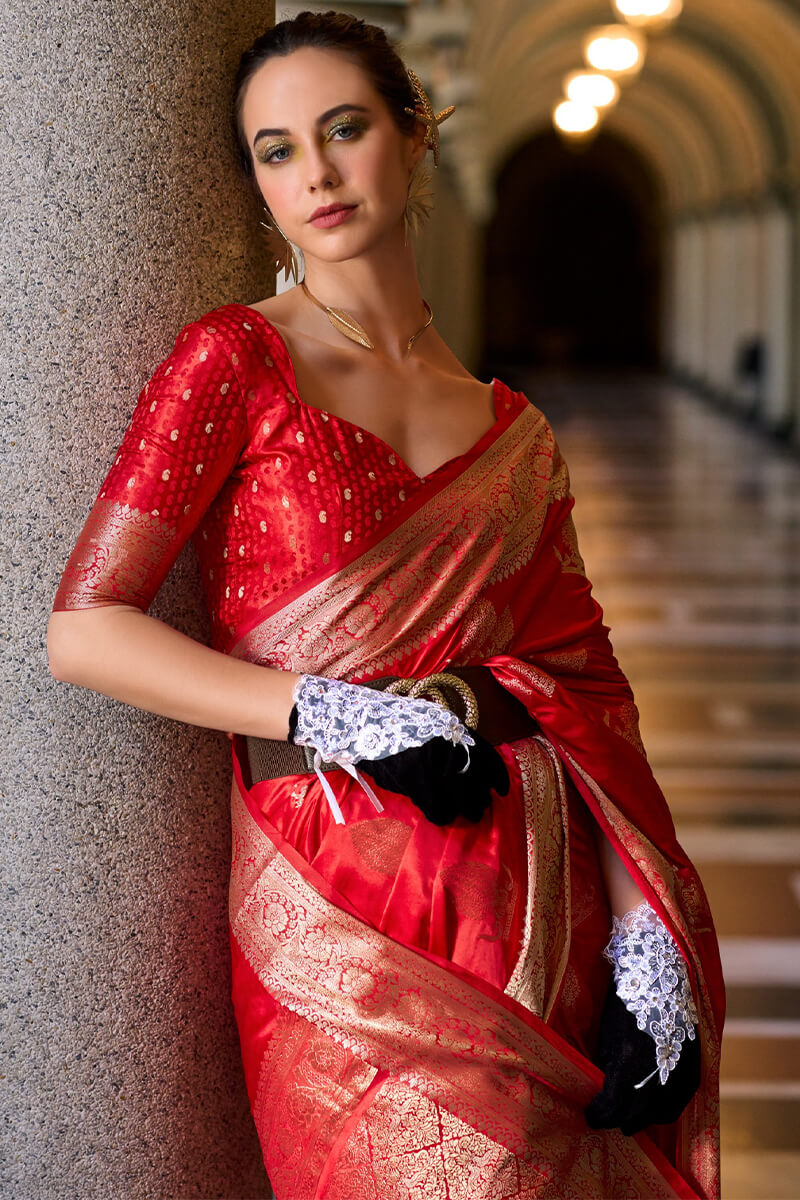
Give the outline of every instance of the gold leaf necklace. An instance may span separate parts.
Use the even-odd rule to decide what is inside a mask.
[[[345,336],[368,349],[374,349],[374,345],[361,325],[351,316],[342,309],[329,306],[324,304],[311,294],[304,280],[301,280],[301,286],[309,299],[326,313],[332,325]],[[423,304],[428,314],[426,321],[420,329],[409,338],[406,354],[410,351],[414,342],[433,320],[432,308],[423,297]]]

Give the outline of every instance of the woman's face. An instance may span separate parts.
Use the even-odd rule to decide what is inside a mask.
[[[342,261],[364,252],[381,239],[401,232],[410,171],[426,151],[422,122],[413,136],[402,135],[384,102],[358,64],[336,51],[305,47],[286,56],[269,59],[250,79],[242,103],[242,125],[252,156],[257,183],[265,202],[286,236],[308,254],[326,261]],[[311,221],[315,210],[333,205],[350,206],[346,218]]]

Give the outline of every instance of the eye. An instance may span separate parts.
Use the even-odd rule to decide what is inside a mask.
[[[285,157],[276,157],[284,151],[288,154],[290,147],[287,143],[282,143],[277,145],[267,146],[256,151],[256,157],[259,162],[263,164],[269,164],[275,162],[281,162],[285,161]]]
[[[332,126],[328,133],[329,139],[336,134],[345,134],[343,140],[353,140],[353,137],[363,133],[368,127],[365,122],[353,117],[351,117]]]

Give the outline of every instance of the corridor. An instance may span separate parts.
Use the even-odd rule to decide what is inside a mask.
[[[670,802],[680,841],[700,870],[720,937],[728,1007],[722,1066],[723,1196],[728,1200],[777,1200],[800,1195],[800,726],[800,459],[675,385],[649,375],[602,376],[570,383],[565,376],[517,371],[513,381],[548,415],[570,468],[580,546],[619,659],[635,690],[649,761]]]

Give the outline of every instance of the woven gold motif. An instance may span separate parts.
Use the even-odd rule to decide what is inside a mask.
[[[116,602],[130,604],[146,609],[173,562],[173,547],[176,529],[151,514],[113,500],[97,498],[63,572],[53,607],[55,611],[96,607]]]
[[[231,655],[283,669],[314,673],[324,661],[328,673],[342,679],[391,672],[398,660],[441,637],[443,629],[468,621],[479,607],[488,612],[483,595],[487,586],[516,573],[533,557],[550,502],[562,498],[567,482],[550,428],[542,414],[532,406],[524,410],[479,458],[397,527],[347,565],[262,621],[233,646]],[[383,652],[365,658],[365,634],[380,622]],[[457,575],[459,587],[431,586],[431,580],[446,580]],[[469,554],[470,572],[457,570]]]
[[[676,1194],[644,1147],[618,1130],[588,1132],[582,1110],[596,1089],[597,1069],[583,1070],[579,1055],[562,1053],[549,1029],[532,1015],[526,1022],[488,994],[339,909],[314,889],[263,833],[235,784],[232,790],[233,848],[229,917],[234,938],[263,986],[287,1014],[287,1039],[292,1020],[315,1026],[315,1053],[327,1063],[326,1042],[337,1065],[333,1088],[312,1072],[297,1098],[288,1099],[280,1134],[283,1155],[291,1155],[293,1121],[313,1121],[307,1107],[313,1094],[329,1130],[355,1112],[326,1188],[326,1196],[383,1200],[387,1197],[443,1196],[443,1180],[459,1200],[493,1200],[517,1174],[519,1199],[550,1200],[556,1196],[641,1195],[666,1200]],[[319,1164],[313,1155],[292,1167],[291,1196],[300,1199],[318,1194]],[[357,1074],[356,1061],[382,1072],[386,1080],[369,1098],[367,1078]],[[287,1079],[302,1080],[303,1058],[284,1059]],[[264,921],[264,898],[269,897],[273,916]],[[367,1102],[354,1111],[354,1090]],[[350,1079],[342,1094],[338,1086],[345,1077]],[[264,1128],[271,1118],[262,1107]],[[387,1106],[380,1105],[384,1086]]]
[[[516,744],[513,750],[520,770],[524,793],[528,867],[527,898],[522,947],[514,970],[505,991],[531,1011],[547,1020],[556,1000],[570,951],[570,915],[571,900],[567,795],[561,762],[545,738],[535,737]]]

